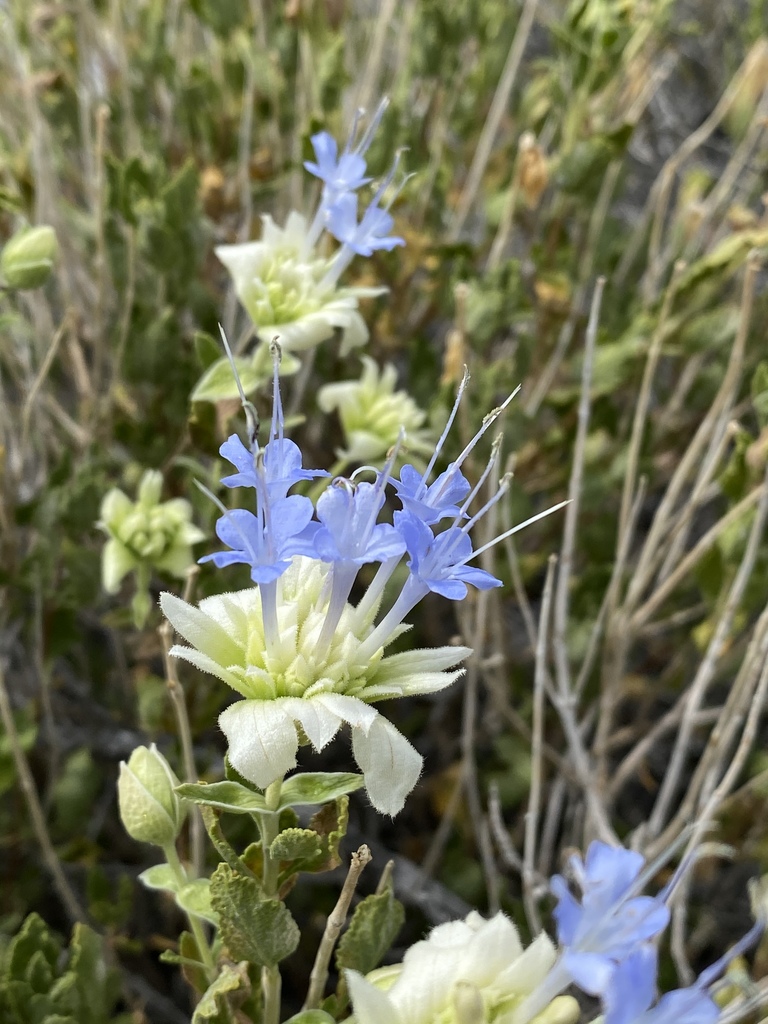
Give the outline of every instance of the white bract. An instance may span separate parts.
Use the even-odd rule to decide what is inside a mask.
[[[368,341],[368,330],[358,310],[358,298],[381,295],[387,288],[338,287],[329,275],[331,261],[306,246],[309,228],[305,217],[293,210],[289,215],[284,228],[279,227],[269,215],[263,216],[263,232],[259,241],[217,247],[215,253],[233,277],[236,294],[253,322],[259,338],[268,344],[278,335],[282,351],[288,352],[306,351],[331,338],[338,328],[341,333],[341,353],[346,353]]]
[[[298,555],[277,582],[276,635],[266,643],[261,593],[258,587],[207,598],[197,608],[168,593],[161,596],[162,610],[181,636],[194,646],[174,646],[171,653],[220,678],[245,698],[226,709],[218,719],[229,743],[229,760],[237,771],[263,789],[295,767],[299,743],[308,741],[318,751],[326,746],[345,722],[351,726],[354,757],[364,774],[366,789],[375,808],[384,813],[397,814],[419,777],[423,759],[407,740],[370,704],[390,698],[435,692],[448,686],[464,672],[454,667],[471,652],[467,647],[453,646],[384,656],[384,648],[407,627],[398,625],[372,656],[357,653],[372,630],[377,604],[361,615],[346,603],[329,643],[318,644],[327,617],[329,564]]]
[[[348,462],[369,462],[383,458],[397,441],[401,430],[405,432],[405,448],[416,455],[430,454],[434,447],[434,439],[428,430],[423,429],[427,414],[419,408],[407,392],[395,390],[397,371],[391,363],[380,370],[373,358],[362,356],[363,371],[359,380],[325,384],[318,391],[318,405],[324,413],[337,410],[344,433],[346,448],[338,452],[338,456]]]
[[[473,911],[465,920],[447,923],[434,928],[427,939],[417,943],[408,950],[400,968],[385,968],[365,977],[353,971],[346,971],[356,1024],[509,1024],[514,1009],[546,976],[555,960],[556,952],[551,940],[543,933],[524,951],[514,924],[500,912],[488,921]],[[567,1007],[560,1002],[555,1015],[561,1024],[578,1020],[578,1004],[566,997]]]
[[[144,566],[150,567],[182,578],[193,562],[192,546],[204,538],[205,534],[191,522],[192,506],[184,499],[173,499],[161,503],[162,474],[155,470],[148,470],[143,474],[139,487],[137,500],[133,501],[119,488],[112,488],[103,499],[98,525],[109,537],[102,553],[102,573],[104,589],[109,593],[116,593],[124,576],[129,572]]]

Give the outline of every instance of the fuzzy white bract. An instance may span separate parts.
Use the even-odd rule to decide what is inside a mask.
[[[173,499],[161,503],[162,475],[158,470],[148,470],[143,474],[139,487],[137,501],[132,501],[121,489],[113,488],[105,496],[102,502],[98,525],[109,537],[102,553],[102,575],[104,589],[109,593],[116,593],[124,576],[131,571],[142,566],[149,566],[177,577],[183,577],[193,562],[192,546],[204,538],[205,534],[191,522],[193,507],[184,499]]]
[[[299,743],[308,741],[318,751],[326,746],[345,722],[351,726],[354,756],[364,775],[369,799],[380,812],[397,814],[421,773],[422,758],[406,739],[371,704],[389,698],[434,692],[449,686],[464,670],[453,668],[471,652],[460,646],[406,652],[385,657],[384,648],[407,627],[398,625],[371,657],[357,654],[372,631],[376,605],[362,615],[346,603],[329,644],[318,643],[327,616],[329,564],[298,555],[278,581],[276,638],[266,644],[261,592],[258,587],[207,598],[197,608],[168,593],[161,596],[162,610],[181,636],[194,646],[174,646],[171,653],[220,678],[245,698],[224,710],[219,721],[229,743],[229,759],[237,771],[263,789],[295,767]]]
[[[318,404],[323,413],[338,411],[347,447],[336,454],[347,462],[373,462],[384,457],[397,440],[401,430],[405,433],[405,446],[412,453],[422,456],[430,454],[434,448],[434,436],[423,426],[427,417],[406,391],[395,391],[397,372],[391,363],[380,370],[373,358],[362,356],[363,370],[360,380],[344,381],[323,385],[318,391]]]
[[[427,939],[417,943],[408,950],[400,968],[386,968],[374,972],[366,978],[353,971],[346,971],[356,1024],[509,1024],[514,1009],[546,976],[555,960],[556,952],[552,942],[543,933],[524,951],[514,924],[500,912],[488,921],[473,911],[465,920],[447,923],[434,928]],[[557,1017],[561,1024],[578,1019],[578,1004],[568,998],[568,1006],[560,1006]]]
[[[358,310],[358,298],[381,295],[387,288],[365,288],[339,287],[329,274],[332,261],[307,248],[309,227],[304,216],[294,210],[289,215],[284,229],[277,225],[270,215],[264,215],[262,236],[259,241],[216,247],[216,254],[232,276],[237,296],[252,320],[259,338],[267,344],[278,335],[281,348],[287,352],[307,351],[332,337],[337,328],[341,333],[341,353],[345,354],[368,341],[368,330]]]

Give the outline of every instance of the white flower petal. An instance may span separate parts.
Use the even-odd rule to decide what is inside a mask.
[[[335,329],[334,325],[320,312],[306,315],[293,322],[275,325],[260,326],[256,329],[258,337],[266,344],[277,338],[283,352],[299,352],[308,350],[331,338]]]
[[[316,699],[290,698],[284,698],[282,704],[295,721],[299,722],[315,750],[319,751],[323,749],[337,733],[341,724],[341,718]]]
[[[358,1024],[404,1024],[403,1019],[386,993],[378,989],[356,971],[346,970],[345,975],[354,1010],[354,1017]]]
[[[543,932],[504,970],[498,974],[495,984],[502,993],[528,995],[538,986],[554,964],[556,957],[556,949],[548,936]]]
[[[231,764],[242,775],[263,789],[295,767],[298,738],[293,721],[283,706],[283,701],[279,700],[253,700],[239,701],[228,708],[219,716],[219,724],[227,739],[229,746],[228,754]]]
[[[348,324],[345,328],[343,334],[340,349],[340,355],[345,356],[354,348],[364,345],[367,341],[369,337],[369,331],[361,315],[356,310],[351,316]]]
[[[111,538],[106,543],[102,552],[102,584],[105,591],[110,594],[118,593],[122,579],[126,574],[136,567],[138,561],[129,550],[118,540]]]
[[[178,645],[174,645],[169,652],[171,656],[179,658],[195,666],[204,672],[210,673],[224,682],[237,692],[249,697],[249,693],[244,690],[245,683],[240,676],[214,660],[202,652],[196,649]]]
[[[243,655],[241,650],[222,627],[203,611],[191,605],[174,595],[164,591],[160,597],[160,604],[163,612],[178,633],[195,647],[221,665],[234,665],[242,662]]]
[[[422,769],[423,760],[416,750],[397,730],[390,722],[378,714],[366,735],[362,730],[353,728],[352,735],[354,756],[365,777],[365,786],[372,804],[379,812],[394,816],[402,809],[406,797],[416,785]]]
[[[240,291],[242,285],[251,279],[262,261],[266,252],[266,248],[263,242],[252,242],[236,245],[225,245],[216,247],[214,251],[217,257],[224,265],[230,273],[235,283],[236,291]]]
[[[311,699],[317,702],[344,721],[350,724],[355,729],[360,729],[365,735],[380,715],[376,710],[357,697],[335,693],[319,693]]]

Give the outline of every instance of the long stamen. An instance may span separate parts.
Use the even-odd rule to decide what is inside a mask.
[[[469,369],[465,365],[463,377],[458,389],[454,403],[446,424],[439,438],[433,454],[422,477],[422,482],[416,493],[417,498],[421,497],[427,490],[427,481],[438,459],[456,416],[465,390],[470,379]]]
[[[344,147],[343,154],[347,154],[351,152],[355,137],[361,120],[365,113],[365,109],[359,106],[355,112],[350,130]],[[359,148],[354,152],[361,153],[365,151]],[[366,138],[364,134],[363,140]]]
[[[462,522],[467,510],[481,489],[497,461],[502,440],[502,436],[500,433],[494,440],[490,457],[486,466],[477,483],[465,500],[460,508],[459,513],[452,525],[457,526]]]
[[[272,417],[270,433],[270,439],[276,438],[282,441],[284,436],[284,418],[279,380],[279,368],[282,357],[282,352],[278,335],[270,342],[270,352],[273,362],[273,398]]]
[[[518,385],[504,401],[501,405],[488,413],[484,418],[480,428],[476,434],[459,456],[456,461],[456,466],[460,467],[467,457],[485,433],[511,402],[521,390],[522,385]]]
[[[462,533],[468,533],[472,528],[509,490],[512,478],[512,474],[506,474],[500,481],[498,489],[473,517],[460,527]]]
[[[467,563],[497,544],[528,526],[540,520],[564,507],[569,504],[571,499],[569,499],[555,505],[548,509],[535,515],[506,531],[493,540],[487,543],[475,551],[467,558],[463,560],[461,564]]]
[[[359,155],[364,154],[370,146],[374,136],[378,128],[382,118],[390,103],[389,97],[384,96],[382,99],[375,113],[354,152]],[[357,117],[354,123],[353,130],[355,130],[360,116],[365,112],[359,108]]]
[[[218,324],[223,345],[235,380],[240,397],[241,405],[245,414],[251,452],[255,454],[255,449],[258,445],[259,417],[256,409],[246,397],[229,343],[222,325]]]

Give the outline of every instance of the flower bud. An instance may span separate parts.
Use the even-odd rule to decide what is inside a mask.
[[[469,981],[459,981],[454,985],[451,993],[453,1006],[454,1017],[456,1024],[484,1024],[488,1019],[485,1009],[482,995],[480,989]]]
[[[186,814],[186,806],[173,789],[180,784],[178,779],[154,743],[149,748],[141,746],[134,750],[127,764],[121,761],[118,785],[118,799],[121,819],[126,830],[134,839],[163,847],[175,843]]]
[[[4,247],[0,256],[0,273],[6,286],[12,289],[31,289],[39,287],[47,281],[58,253],[58,242],[53,227],[43,225],[37,227],[25,228],[14,234]]]

